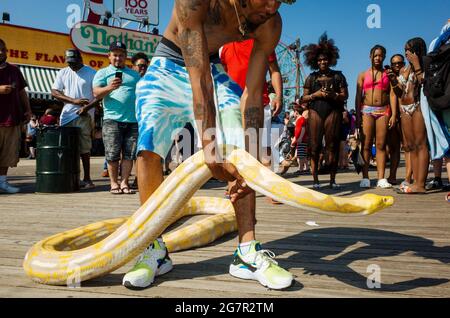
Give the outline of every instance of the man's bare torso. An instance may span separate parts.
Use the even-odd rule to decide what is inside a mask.
[[[205,35],[206,35],[209,52],[211,54],[217,53],[221,47],[225,44],[250,38],[265,40],[271,38],[272,36],[274,26],[282,22],[279,13],[264,24],[259,26],[244,36],[239,32],[239,22],[234,8],[232,4],[229,0],[209,0],[209,8],[204,25]],[[165,37],[180,46],[178,35],[178,16],[174,7],[170,22],[164,34]],[[241,15],[241,24],[244,24],[244,19]]]

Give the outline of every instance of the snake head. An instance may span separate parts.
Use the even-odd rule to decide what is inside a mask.
[[[372,214],[389,207],[393,205],[394,203],[394,198],[391,196],[381,196],[373,194],[366,194],[362,196],[361,195],[362,200],[368,203],[366,214]]]

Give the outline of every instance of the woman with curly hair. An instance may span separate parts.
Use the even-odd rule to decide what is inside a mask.
[[[305,82],[302,102],[307,102],[310,106],[308,122],[309,149],[311,161],[311,170],[314,180],[314,189],[320,189],[320,183],[318,177],[318,169],[319,159],[322,148],[322,141],[324,137],[328,164],[330,168],[330,187],[333,189],[339,189],[335,179],[337,170],[340,141],[340,135],[343,111],[345,102],[348,98],[348,85],[345,76],[339,71],[332,70],[331,67],[336,66],[339,58],[339,50],[335,45],[333,40],[328,38],[326,33],[320,37],[318,44],[311,44],[303,47],[305,62],[314,72],[309,75]]]
[[[391,88],[390,81],[387,71],[383,69],[383,63],[386,57],[386,50],[383,46],[377,45],[370,50],[371,67],[359,75],[357,82],[357,89],[355,103],[357,122],[357,128],[362,128],[363,158],[365,162],[363,169],[363,178],[360,184],[360,188],[370,188],[369,167],[372,144],[375,136],[377,170],[378,178],[377,186],[384,189],[393,187],[385,178],[386,154],[386,137],[389,129],[394,127],[397,114],[396,105],[397,100],[394,92]]]

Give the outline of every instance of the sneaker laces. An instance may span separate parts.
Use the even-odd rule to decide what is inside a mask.
[[[151,245],[147,247],[143,253],[139,256],[137,261],[136,264],[137,264],[143,261],[147,261],[147,260],[151,259],[151,252],[154,246],[153,242]]]
[[[255,255],[254,264],[255,262],[257,268],[260,268],[264,270],[268,268],[271,264],[278,265],[278,262],[274,260],[276,254],[269,250],[260,250],[256,252],[256,257]]]

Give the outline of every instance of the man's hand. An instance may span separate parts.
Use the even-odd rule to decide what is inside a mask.
[[[119,78],[115,78],[109,85],[109,89],[112,91],[118,89],[122,84],[122,80]]]
[[[277,96],[272,102],[271,104],[272,112],[272,117],[275,117],[279,115],[280,114],[283,107],[283,102],[282,98]]]
[[[226,161],[225,159],[223,163],[217,163],[215,156],[216,155],[210,154],[209,158],[205,152],[205,159],[206,163],[212,174],[214,178],[223,181],[231,182],[232,183],[229,189],[231,201],[233,203],[250,193],[253,191],[246,185],[245,181],[239,173],[234,165]]]
[[[252,193],[252,189],[248,187],[245,181],[239,173],[234,165],[228,162],[225,162],[221,164],[216,164],[218,163],[208,165],[213,174],[217,173],[217,178],[220,180],[225,180],[231,183],[229,187],[229,193],[231,202],[234,203],[251,193]]]
[[[13,88],[13,86],[11,85],[0,85],[0,94],[6,95],[11,93]]]
[[[85,115],[89,112],[88,111],[86,106],[82,106],[76,113],[81,116]]]
[[[89,100],[87,99],[74,99],[73,104],[80,106],[84,106],[89,104]]]

